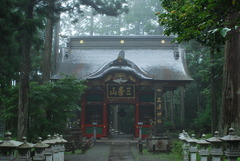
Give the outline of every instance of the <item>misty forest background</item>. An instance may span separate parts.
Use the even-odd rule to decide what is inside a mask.
[[[156,0],[100,0],[16,0],[0,0],[0,31],[1,35],[0,44],[0,120],[1,118],[0,134],[10,130],[18,139],[25,134],[29,140],[33,140],[38,136],[46,136],[55,132],[64,133],[66,124],[76,120],[81,110],[80,103],[80,99],[86,87],[83,81],[74,79],[74,76],[66,76],[65,79],[54,82],[49,81],[56,67],[57,56],[61,47],[66,45],[67,36],[96,35],[163,35],[164,31],[168,35],[181,33],[182,29],[177,29],[173,32],[166,30],[170,26],[170,22],[166,22],[162,16],[168,16],[161,13],[174,15],[179,10],[174,10],[174,2],[178,5],[187,8],[178,1],[174,1],[170,7],[169,2]],[[164,98],[165,101],[164,106],[165,111],[164,126],[174,132],[179,132],[183,129],[201,134],[204,133],[210,133],[219,127],[219,118],[222,105],[224,50],[224,44],[220,42],[215,47],[215,52],[212,56],[212,46],[192,36],[188,38],[179,40],[186,51],[186,60],[188,67],[189,73],[194,80],[183,88],[165,93]],[[220,34],[225,38],[227,30],[219,30]],[[171,16],[168,20],[175,19]],[[213,112],[213,101],[215,107]]]

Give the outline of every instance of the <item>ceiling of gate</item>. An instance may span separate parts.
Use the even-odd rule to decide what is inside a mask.
[[[130,72],[132,71],[137,72],[147,79],[170,81],[188,81],[192,80],[187,71],[184,56],[185,54],[182,48],[175,44],[170,44],[174,37],[154,36],[134,36],[136,37],[121,36],[115,37],[103,36],[85,37],[70,38],[68,47],[63,48],[58,59],[59,60],[55,74],[51,79],[61,79],[63,74],[75,74],[78,79],[89,79],[96,75],[110,71],[126,71]],[[122,50],[124,51],[122,57],[133,65],[127,66],[111,66],[111,62],[117,60]]]

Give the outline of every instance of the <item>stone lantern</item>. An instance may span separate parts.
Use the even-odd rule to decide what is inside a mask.
[[[186,141],[191,138],[189,137],[188,133],[183,130],[183,132],[179,134],[179,139],[182,140],[183,144],[182,146],[183,152],[183,160],[185,161],[189,161],[189,143]]]
[[[222,143],[222,139],[221,141],[219,137],[219,133],[220,132],[216,131],[215,131],[214,135],[215,133],[214,137],[212,137],[208,139],[206,139],[206,141],[211,143],[211,148],[210,153],[212,156],[212,161],[221,161],[221,156],[223,156]]]
[[[18,156],[16,160],[17,161],[30,161],[32,160],[31,155],[31,150],[34,146],[36,144],[32,144],[27,142],[27,139],[24,135],[22,138],[23,144],[18,147]]]
[[[55,141],[54,147],[53,160],[59,160],[59,156],[60,146],[61,141],[59,140],[57,134],[54,134],[54,136],[52,138],[53,141]]]
[[[50,145],[49,146],[49,148],[48,146],[44,152],[45,158],[46,156],[46,161],[52,161],[53,160],[54,148],[56,147],[54,147],[56,143],[56,141],[52,139],[51,140],[51,135],[48,135],[48,137],[46,141],[45,139],[42,143]]]
[[[189,151],[190,153],[190,160],[192,161],[196,161],[197,159],[197,151],[198,153],[197,142],[198,141],[195,137],[195,134],[192,134],[190,139],[187,140],[187,141],[190,145]]]
[[[228,160],[229,161],[237,161],[237,159],[240,155],[239,147],[240,137],[234,134],[234,129],[232,128],[229,129],[229,133],[228,135],[221,138],[220,139],[226,143],[226,148],[225,155],[227,156]]]
[[[10,161],[14,159],[15,157],[14,153],[17,148],[24,143],[18,141],[12,140],[11,139],[12,134],[10,132],[6,132],[8,133],[5,133],[5,137],[4,139],[0,145],[0,154],[1,158],[0,160],[3,161]]]
[[[34,147],[35,149],[35,156],[33,157],[34,161],[43,161],[45,160],[44,151],[48,146],[49,148],[49,145],[44,143],[42,143],[42,138],[40,137],[38,137],[38,141],[35,145]]]
[[[65,147],[65,143],[67,143],[67,140],[63,139],[63,137],[61,134],[59,137],[60,143],[61,141],[60,146],[60,154],[59,158],[61,158],[58,160],[63,161],[64,161],[64,155]]]
[[[208,148],[210,144],[210,143],[206,141],[206,136],[207,135],[203,134],[201,139],[197,141],[198,144],[200,149],[199,150],[199,154],[201,157],[201,161],[207,161],[208,159],[208,157],[209,153]]]

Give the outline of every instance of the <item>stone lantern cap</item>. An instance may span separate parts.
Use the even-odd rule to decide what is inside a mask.
[[[18,141],[12,140],[11,139],[12,133],[11,132],[7,132],[6,134],[5,132],[5,137],[3,141],[0,145],[0,148],[6,147],[11,148],[16,148],[23,144],[23,143]]]
[[[217,131],[215,131],[214,135],[215,136],[207,139],[205,140],[211,143],[221,143],[222,141],[221,139],[220,141],[219,132]]]
[[[63,143],[67,143],[68,141],[64,139],[62,135],[60,135],[60,141]]]
[[[40,137],[39,136],[38,141],[35,145],[34,148],[40,148],[38,149],[42,148],[43,149],[48,147],[49,145],[42,142],[42,138]]]
[[[53,136],[53,140],[57,143],[65,143],[68,141],[64,139],[63,140],[63,136],[58,134],[56,134]]]
[[[27,139],[24,135],[22,138],[23,144],[18,147],[20,149],[30,149],[34,147],[35,145],[36,144],[29,143],[28,144]]]
[[[234,134],[234,129],[232,128],[229,129],[229,134],[221,138],[220,139],[226,142],[240,142],[240,137]]]
[[[179,139],[181,140],[185,140],[185,135],[184,137],[185,130],[183,130],[182,133],[179,134]]]
[[[204,133],[202,136],[202,139],[201,139],[196,142],[200,145],[209,145],[210,143],[206,141],[206,135]]]
[[[51,134],[50,136],[49,134],[47,140],[44,140],[42,143],[48,144],[53,145],[51,144],[56,144],[56,140],[54,140],[51,138]]]
[[[54,140],[56,144],[57,143],[62,143],[58,134],[54,134],[54,137],[53,135],[52,140]]]
[[[195,134],[193,134],[192,133],[191,138],[190,138],[186,141],[191,144],[192,142],[192,144],[197,143],[198,140],[195,138]]]
[[[182,132],[182,133],[179,134],[179,139],[183,141],[186,141],[190,139],[190,138],[187,132],[186,133],[184,129]]]

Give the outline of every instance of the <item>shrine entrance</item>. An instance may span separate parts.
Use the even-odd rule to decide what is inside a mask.
[[[178,87],[182,87],[193,79],[187,73],[185,61],[185,51],[176,43],[173,44],[175,37],[158,36],[81,36],[77,37],[70,37],[66,46],[62,48],[57,66],[56,73],[51,79],[56,80],[63,78],[66,75],[75,75],[78,80],[86,80],[87,88],[81,100],[81,109],[80,124],[82,136],[88,138],[93,137],[95,133],[97,138],[107,138],[112,132],[116,133],[133,134],[135,138],[140,136],[144,138],[148,136],[150,127],[155,126],[159,134],[163,131],[164,118],[168,110],[164,110],[164,101],[163,94],[168,91],[173,91]]]
[[[109,123],[109,127],[110,135],[117,135],[130,134],[134,134],[134,130],[135,114],[135,105],[131,104],[109,104],[108,109]]]
[[[131,134],[135,137],[139,137],[140,131],[141,128],[141,135],[144,139],[148,134],[149,127],[151,126],[150,121],[155,119],[154,112],[154,100],[155,95],[154,93],[155,85],[150,82],[152,81],[144,81],[147,79],[142,79],[138,74],[137,76],[137,71],[129,72],[124,70],[120,71],[113,70],[115,72],[110,72],[105,75],[100,75],[101,79],[97,78],[97,79],[88,80],[88,85],[89,87],[85,94],[85,98],[83,99],[81,120],[82,122],[82,131],[84,136],[89,137],[93,137],[93,128],[97,129],[97,138],[107,137],[111,135]]]

